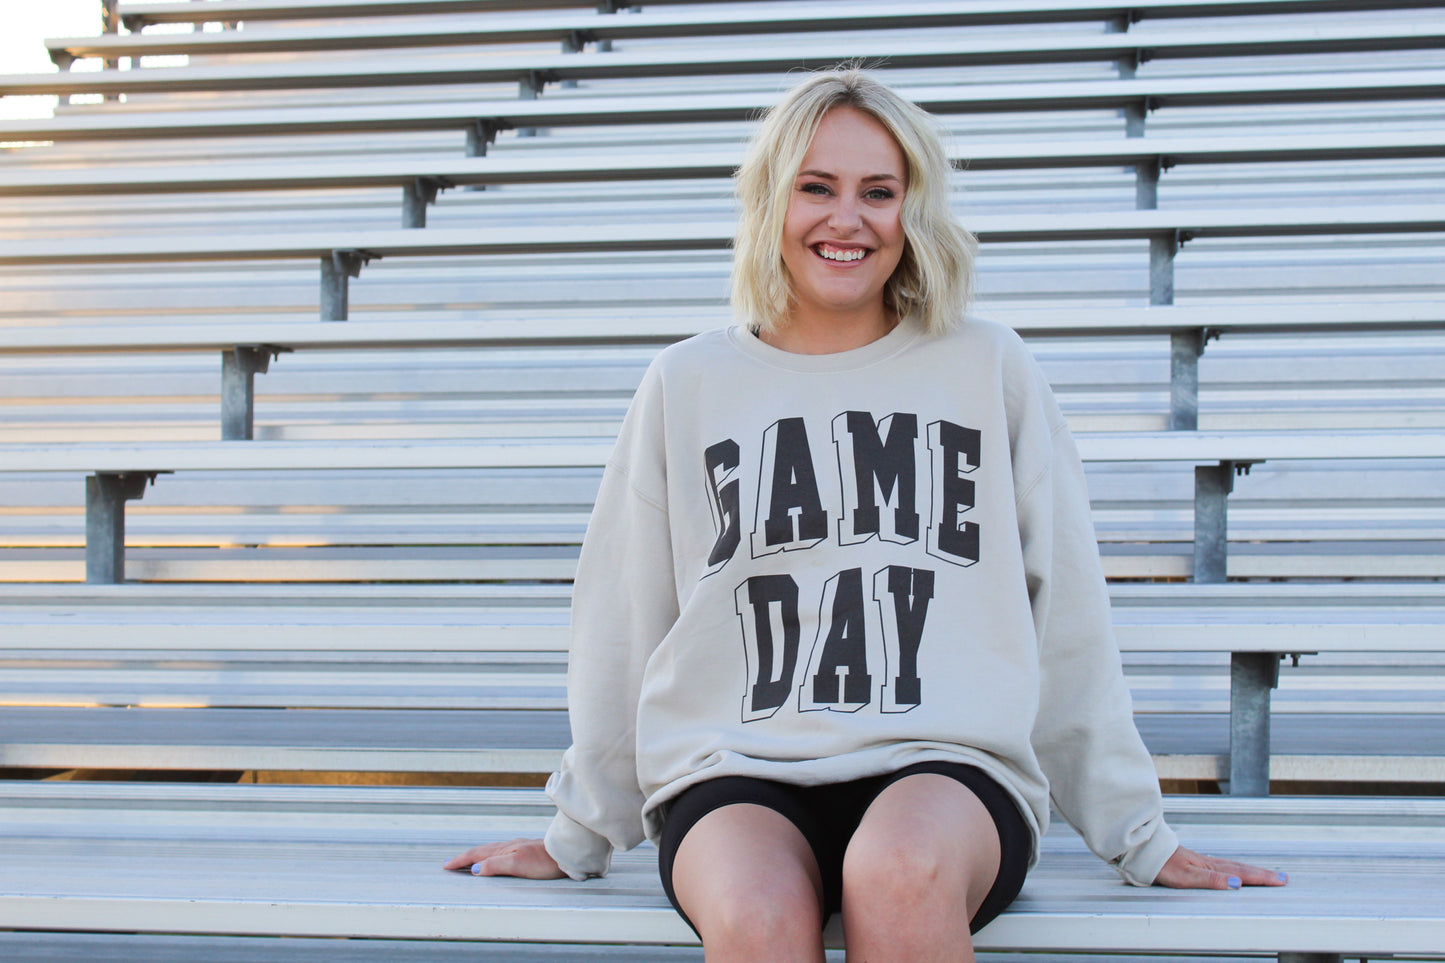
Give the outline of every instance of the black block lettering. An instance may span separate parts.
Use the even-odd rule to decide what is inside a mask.
[[[802,417],[779,420],[765,431],[759,483],[759,496],[752,540],[752,555],[760,557],[782,551],[809,548],[826,538],[828,533],[827,515],[822,505],[805,425]]]
[[[875,535],[888,542],[909,543],[918,540],[920,521],[916,508],[916,476],[915,445],[918,435],[918,420],[915,414],[895,413],[875,424],[869,412],[848,411],[833,418],[833,437],[838,456],[843,497],[843,514],[838,526],[840,544],[852,544],[866,541]],[[880,500],[892,509],[885,522],[879,504]]]
[[[921,680],[918,673],[917,657],[922,640],[929,603],[934,593],[934,571],[901,566],[889,566],[873,575],[873,597],[879,608],[882,619],[887,679],[882,689],[881,706],[883,712],[905,712],[921,703]]]
[[[937,420],[927,427],[932,469],[932,508],[927,545],[928,553],[952,563],[967,566],[977,562],[979,557],[979,525],[965,521],[961,517],[975,506],[975,483],[964,476],[978,468],[981,448],[980,431]]]
[[[787,574],[751,577],[735,590],[735,605],[742,624],[750,687],[743,700],[742,720],[748,722],[771,717],[788,700],[796,667],[800,633],[797,583]],[[778,639],[774,624],[775,616],[782,638]]]
[[[704,453],[709,502],[717,537],[707,561],[709,575],[721,569],[732,557],[739,546],[741,534],[740,507],[740,483],[736,476],[740,460],[740,450],[738,444],[730,438],[710,446]]]

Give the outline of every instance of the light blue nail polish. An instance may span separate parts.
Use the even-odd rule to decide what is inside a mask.
[[[1228,887],[1232,889],[1237,889],[1241,887],[1241,880],[1237,877],[1232,876],[1228,878],[1227,883]]]
[[[471,871],[472,875],[476,876],[480,876],[481,872],[482,864],[478,862],[471,865]]]
[[[1287,872],[1280,872],[1277,874],[1280,882],[1288,882],[1289,877]]]

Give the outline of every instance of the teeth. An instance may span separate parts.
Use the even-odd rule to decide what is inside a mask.
[[[833,249],[820,245],[817,250],[822,257],[836,261],[855,261],[864,257],[867,253],[865,249],[839,250]]]

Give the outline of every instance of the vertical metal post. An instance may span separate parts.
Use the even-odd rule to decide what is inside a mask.
[[[155,477],[153,473],[101,473],[86,477],[86,582],[92,584],[117,584],[124,581],[125,501],[142,498],[146,484]]]
[[[424,196],[421,179],[414,179],[403,186],[402,228],[425,228],[428,202]]]
[[[1169,305],[1174,303],[1174,261],[1178,246],[1178,239],[1174,233],[1152,235],[1149,240],[1150,260],[1149,278],[1150,284],[1150,305]]]
[[[1270,758],[1270,716],[1271,692],[1278,684],[1280,656],[1276,653],[1235,653],[1231,655],[1229,794],[1248,797],[1269,796]]]
[[[322,321],[347,321],[349,310],[349,278],[358,277],[362,266],[371,256],[362,252],[339,250],[321,258],[320,315]]]
[[[223,440],[252,440],[254,436],[254,375],[268,372],[270,359],[284,349],[265,346],[238,346],[222,352],[221,436]]]
[[[545,79],[536,71],[529,71],[529,73],[519,81],[519,89],[518,100],[534,100],[538,99],[545,84]],[[537,133],[537,128],[527,127],[517,129],[517,137],[534,137]]]
[[[584,49],[587,38],[579,31],[573,31],[561,41],[561,52],[566,53],[581,53]],[[577,81],[573,79],[564,79],[559,83],[562,88],[571,89],[577,87]]]
[[[494,124],[486,120],[479,120],[468,126],[466,133],[466,156],[473,157],[486,156],[489,144],[495,141],[498,131]]]
[[[117,0],[101,0],[101,26],[104,34],[115,34],[119,33],[120,21],[117,5]],[[115,70],[119,68],[119,58],[108,58],[103,61],[104,69]],[[121,97],[117,94],[106,94],[103,99],[109,102],[117,102]],[[131,62],[133,66],[140,66],[137,58]]]
[[[1203,328],[1171,332],[1170,383],[1170,409],[1169,430],[1193,431],[1198,429],[1199,397],[1199,360],[1203,353],[1206,335]]]
[[[1194,526],[1194,567],[1193,580],[1197,583],[1224,583],[1227,575],[1227,498],[1233,487],[1235,465],[1231,462],[1223,462],[1217,465],[1195,466]]]
[[[1141,163],[1135,166],[1136,180],[1136,210],[1153,210],[1158,208],[1158,190],[1161,168],[1158,157]],[[1172,300],[1172,282],[1169,287],[1170,295]]]
[[[426,176],[415,178],[403,186],[403,208],[402,227],[408,229],[426,227],[428,206],[435,202],[440,190],[451,185],[446,179]]]
[[[1133,138],[1143,137],[1145,133],[1145,120],[1147,113],[1147,106],[1141,102],[1128,104],[1123,109],[1126,137]],[[1123,56],[1116,62],[1119,79],[1131,79],[1136,76],[1139,63],[1137,55]],[[1106,28],[1106,33],[1127,33],[1133,20],[1130,15],[1126,14],[1109,19]]]

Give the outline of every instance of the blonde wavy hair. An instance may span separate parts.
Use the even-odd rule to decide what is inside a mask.
[[[950,167],[937,123],[929,114],[859,68],[849,65],[809,76],[766,113],[734,178],[741,213],[735,238],[731,304],[740,321],[760,332],[774,332],[787,322],[791,301],[791,281],[781,255],[783,226],[797,173],[825,113],[845,105],[873,117],[891,133],[905,156],[908,178],[900,215],[906,241],[900,262],[884,289],[885,304],[900,319],[913,318],[932,334],[941,334],[960,323],[971,292],[976,239],[954,219],[947,202]]]

